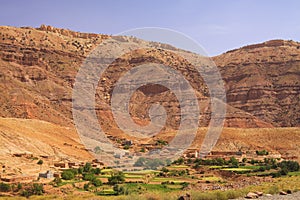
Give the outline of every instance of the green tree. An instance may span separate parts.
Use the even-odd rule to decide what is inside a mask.
[[[114,172],[110,175],[112,176],[108,178],[108,183],[111,185],[120,184],[124,182],[125,180],[125,174],[124,176],[123,172],[117,171],[119,172]]]
[[[78,170],[78,174],[82,174],[83,172],[83,167],[79,167]]]
[[[179,158],[178,159],[174,161],[174,164],[180,165],[184,163],[184,159],[181,157]]]
[[[69,170],[64,170],[66,171],[63,171],[61,175],[62,179],[66,180],[70,180],[74,179],[75,176],[73,172]]]
[[[0,191],[3,192],[9,192],[11,190],[11,186],[9,184],[3,183],[1,181],[0,186]]]
[[[89,172],[92,168],[91,163],[87,162],[84,166],[83,168],[83,172]]]
[[[90,181],[92,181],[96,179],[95,175],[90,173],[86,174],[83,175],[83,180]]]
[[[23,189],[22,188],[22,184],[20,183],[18,183],[17,188],[19,190]]]
[[[239,162],[238,161],[235,157],[231,157],[229,163],[230,161],[231,165],[230,167],[238,167]]]
[[[44,193],[43,184],[34,183],[32,187],[32,191],[33,195],[42,195]]]
[[[117,184],[115,185],[114,185],[113,189],[117,195],[127,195],[128,193],[127,187],[126,189],[124,186],[120,186]]]
[[[40,159],[37,163],[39,166],[40,164],[40,171],[43,163],[43,160]]]
[[[298,162],[289,160],[290,161],[283,161],[278,164],[280,168],[285,169],[292,172],[295,171],[299,171],[300,167]]]
[[[103,185],[101,180],[99,179],[95,179],[92,181],[91,182],[94,186],[98,187]]]
[[[89,183],[85,183],[87,184],[84,184],[84,190],[88,191],[89,189]]]
[[[96,169],[92,169],[91,172],[97,175],[99,175],[101,173],[101,169],[99,168],[94,168]]]
[[[165,167],[163,167],[161,171],[165,173],[168,173],[170,171]]]
[[[268,151],[264,150],[258,151],[257,149],[256,154],[259,155],[268,155],[270,153]]]
[[[31,185],[31,187],[24,189],[21,193],[21,195],[27,197],[27,198],[33,195],[42,195],[44,193],[43,184],[33,183],[35,184]]]

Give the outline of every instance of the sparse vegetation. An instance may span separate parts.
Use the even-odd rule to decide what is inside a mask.
[[[34,183],[32,185],[28,187],[23,190],[22,189],[21,196],[28,197],[32,196],[33,195],[42,195],[44,192],[43,186],[42,184]]]
[[[267,155],[270,153],[268,151],[264,150],[258,151],[257,149],[256,154],[261,156],[263,155]]]

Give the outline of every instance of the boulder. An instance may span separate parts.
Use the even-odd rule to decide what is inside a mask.
[[[258,191],[254,192],[259,196],[262,196],[263,194],[263,192]]]
[[[253,199],[258,198],[258,195],[256,193],[250,192],[244,197],[248,199]]]
[[[280,191],[280,193],[278,194],[282,195],[286,195],[288,194],[284,191]]]

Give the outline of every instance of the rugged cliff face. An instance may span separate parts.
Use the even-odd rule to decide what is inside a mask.
[[[0,104],[0,117],[13,117],[35,119],[39,119],[66,126],[72,126],[72,89],[77,72],[87,54],[105,39],[110,37],[106,35],[82,33],[42,25],[39,29],[25,28],[0,27],[0,87],[1,91]],[[298,43],[286,41],[271,41],[265,43],[246,47],[226,53],[214,58],[220,69],[226,85],[228,104],[225,126],[246,128],[255,127],[290,126],[299,126],[299,61],[300,56]],[[150,61],[169,65],[184,74],[196,91],[197,98],[201,103],[201,126],[207,126],[209,122],[210,108],[206,85],[201,79],[195,79],[197,73],[186,60],[176,56],[176,51],[181,51],[166,45],[161,45],[161,50],[143,51],[134,52],[119,59],[108,69],[103,78],[107,81],[105,87],[98,85],[96,99],[105,102],[97,111],[98,117],[108,132],[112,130],[117,133],[111,112],[109,108],[109,100],[113,85],[123,73],[137,65]],[[132,97],[131,114],[136,122],[142,124],[147,124],[148,118],[147,111],[151,103],[160,102],[172,113],[168,117],[167,128],[178,128],[178,119],[179,106],[173,94],[164,88],[153,86],[147,86],[138,90]],[[136,40],[137,45],[140,40]]]
[[[5,117],[34,118],[52,122],[61,125],[72,125],[71,104],[72,99],[71,97],[72,85],[78,69],[87,52],[108,36],[104,35],[88,34],[86,35],[82,34],[77,37],[78,34],[62,29],[56,29],[49,27],[42,26],[38,29],[26,28],[0,27],[0,66],[1,70],[0,77],[1,98],[0,99],[0,116]]]
[[[277,40],[273,40],[259,44],[246,46],[235,50],[229,51],[221,55],[213,58],[219,67],[226,85],[227,95],[227,103],[232,106],[252,114],[262,120],[278,127],[282,126],[286,127],[291,126],[300,126],[300,50],[300,43],[292,41]]]

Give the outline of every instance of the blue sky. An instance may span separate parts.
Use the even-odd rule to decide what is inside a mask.
[[[272,39],[289,39],[300,41],[300,1],[296,0],[204,0],[107,0],[66,1],[52,0],[45,1],[33,0],[22,1],[21,0],[0,0],[0,25],[21,26],[29,26],[38,27],[43,24],[84,32],[115,34],[129,29],[145,27],[159,27],[172,29],[183,33],[192,38],[204,47],[209,55],[217,55],[231,49]]]

